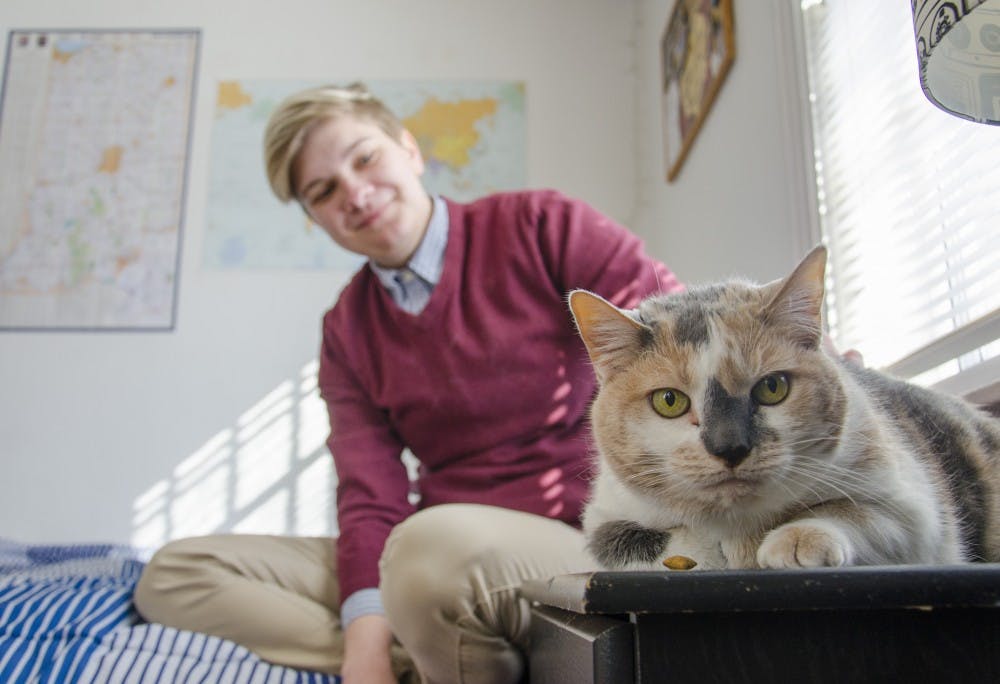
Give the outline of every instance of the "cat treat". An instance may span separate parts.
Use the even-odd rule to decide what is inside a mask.
[[[688,557],[679,555],[666,557],[662,562],[663,566],[671,570],[680,570],[682,571],[694,569],[698,564],[696,561]]]
[[[590,417],[597,458],[597,473],[583,515],[583,529],[595,560],[608,569],[653,569],[700,568],[787,568],[879,564],[937,564],[1000,560],[1000,421],[960,399],[901,381],[838,357],[825,349],[822,321],[826,250],[818,246],[785,279],[762,285],[735,280],[647,298],[635,310],[623,310],[582,289],[570,294],[569,305],[599,382]]]

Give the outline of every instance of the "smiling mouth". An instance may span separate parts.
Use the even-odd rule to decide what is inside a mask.
[[[369,216],[356,223],[355,228],[356,231],[361,231],[367,229],[374,223],[376,216]]]
[[[385,207],[384,205],[364,215],[362,219],[358,221],[355,227],[356,230],[362,230],[371,227],[377,221],[384,211]]]

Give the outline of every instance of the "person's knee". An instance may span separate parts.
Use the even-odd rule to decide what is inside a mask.
[[[134,592],[134,603],[139,614],[149,622],[165,622],[172,611],[171,607],[176,602],[178,589],[193,582],[200,575],[205,575],[209,572],[210,558],[209,550],[211,543],[208,537],[178,539],[169,542],[156,551],[143,570]]]
[[[462,670],[485,668],[496,675],[495,681],[517,681],[523,668],[519,650],[523,619],[517,601],[520,572],[509,568],[510,545],[497,544],[496,528],[518,524],[518,517],[505,510],[467,504],[433,506],[414,515],[395,527],[387,542],[381,560],[381,591],[386,614],[396,636],[431,681],[460,681]]]
[[[386,594],[395,594],[399,584],[405,580],[409,585],[416,581],[430,581],[431,577],[420,578],[423,573],[419,572],[425,565],[424,559],[428,553],[433,553],[432,547],[436,541],[434,518],[440,517],[440,513],[432,508],[416,513],[394,527],[387,540],[380,561],[380,583],[384,601]],[[405,589],[399,589],[404,593],[413,593]]]
[[[428,606],[456,599],[456,585],[463,581],[464,569],[468,567],[470,558],[476,554],[477,536],[464,515],[461,506],[447,504],[429,508],[412,515],[394,528],[387,541],[380,561],[381,591],[386,611],[391,617],[399,607],[412,611],[417,604]]]

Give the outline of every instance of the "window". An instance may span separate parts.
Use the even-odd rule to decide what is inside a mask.
[[[910,3],[863,0],[801,0],[801,6],[812,118],[817,205],[821,232],[830,252],[827,311],[831,334],[838,347],[860,349],[869,365],[987,403],[1000,398],[1000,127],[973,123],[945,113],[932,104],[920,89]]]

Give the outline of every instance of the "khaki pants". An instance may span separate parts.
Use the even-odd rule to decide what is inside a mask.
[[[528,646],[529,606],[517,593],[522,580],[593,569],[580,532],[555,520],[500,508],[467,504],[435,506],[415,514],[395,528],[387,541],[381,562],[382,601],[401,647],[393,651],[394,668],[402,680],[412,671],[411,657],[427,684],[517,683],[524,674],[524,653]],[[343,661],[343,638],[338,616],[339,602],[333,539],[242,535],[221,535],[172,541],[154,554],[134,593],[137,609],[146,620],[232,639],[272,663],[337,674]]]

